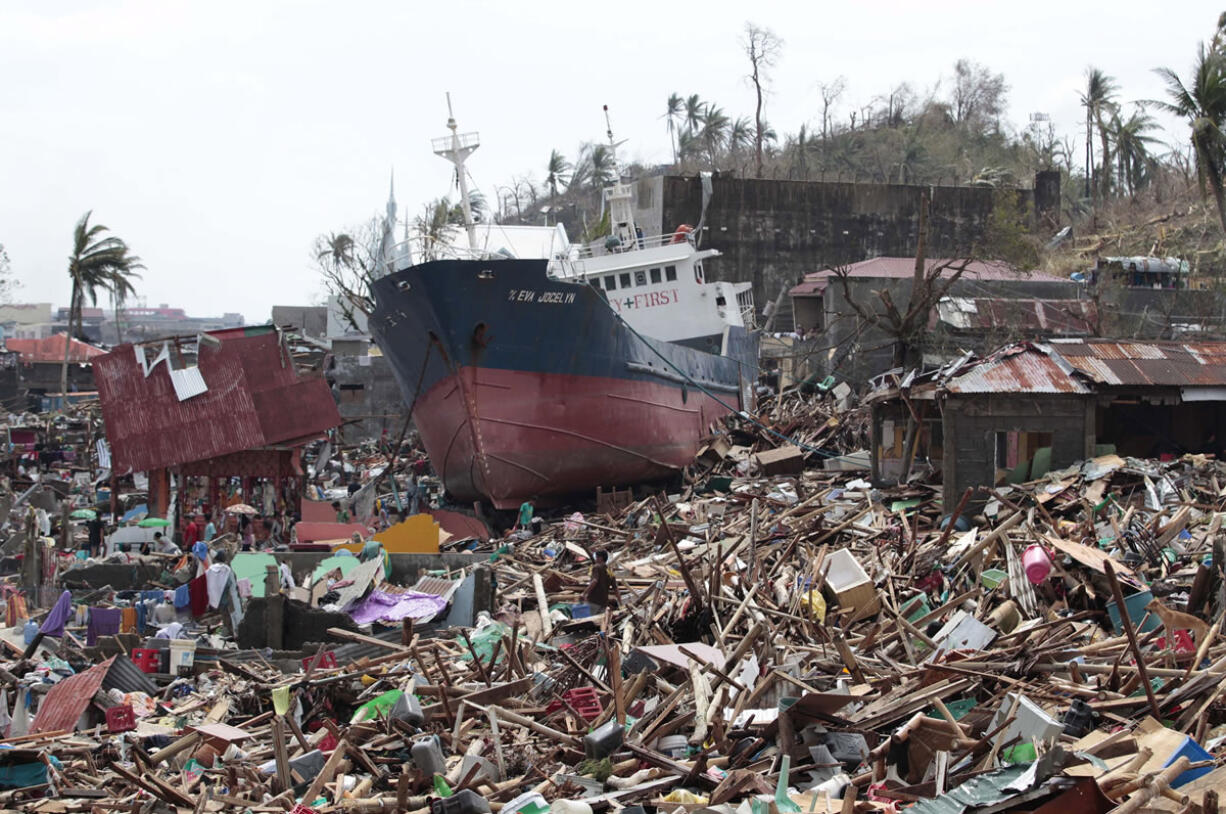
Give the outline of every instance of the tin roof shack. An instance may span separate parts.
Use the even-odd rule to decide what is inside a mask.
[[[910,374],[872,395],[872,477],[879,484],[898,482],[926,466],[942,474],[944,504],[952,509],[966,489],[1032,480],[1081,460],[1103,454],[1167,459],[1186,453],[1213,453],[1221,457],[1226,451],[1226,342],[1121,342],[1097,339],[1068,339],[1010,345],[982,359],[969,354],[939,369],[922,375]]]
[[[325,380],[317,374],[301,374],[281,333],[269,326],[263,329],[230,330],[139,345],[125,344],[94,360],[102,411],[117,474],[150,471],[150,512],[159,515],[168,505],[166,473],[172,470],[184,476],[208,476],[211,496],[217,496],[217,478],[243,477],[247,495],[256,479],[279,481],[301,477],[300,447],[337,426],[341,420]]]
[[[910,298],[916,259],[907,257],[879,257],[847,265],[847,288],[832,268],[806,274],[803,281],[789,290],[796,331],[813,339],[823,351],[818,366],[820,373],[836,373],[856,385],[893,366],[893,349],[890,335],[880,327],[866,325],[848,299],[865,309],[883,312],[882,291],[888,294],[894,304],[904,311]],[[1000,261],[971,261],[946,294],[958,298],[982,297],[997,300],[1068,300],[1077,298],[1078,283],[1041,272],[1018,269]],[[926,358],[944,362],[967,346],[964,338],[932,333],[924,350]],[[990,347],[1027,337],[1021,330],[1008,336],[996,337]],[[952,262],[948,259],[932,258],[926,262],[926,270]],[[942,270],[941,278],[950,277],[961,264]]]
[[[38,411],[63,407],[65,402],[60,393],[60,378],[65,355],[67,334],[58,333],[44,339],[8,338],[5,342],[6,350],[17,354],[17,376],[19,383],[13,394],[13,403],[5,402],[10,410],[17,411],[28,409]],[[70,393],[92,393],[95,386],[91,360],[105,353],[103,349],[72,338],[69,350],[68,384]],[[27,397],[24,404],[18,403],[23,395]],[[8,376],[6,366],[4,376]],[[3,392],[7,398],[7,388]]]

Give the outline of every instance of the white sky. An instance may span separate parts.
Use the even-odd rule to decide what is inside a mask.
[[[1198,42],[1208,37],[1222,7],[1220,0],[1001,3],[984,0],[869,2],[646,3],[309,1],[5,0],[0,7],[0,237],[24,286],[18,299],[66,304],[69,289],[65,267],[73,225],[86,209],[127,241],[149,266],[137,290],[151,304],[168,303],[199,316],[238,310],[252,322],[268,320],[271,304],[304,304],[320,295],[308,252],[317,234],[353,225],[383,209],[390,168],[395,168],[401,214],[415,214],[426,200],[449,193],[450,166],[430,152],[430,139],[446,134],[444,91],[451,91],[461,129],[481,131],[482,144],[469,168],[492,202],[496,186],[528,172],[539,182],[551,147],[573,156],[581,141],[604,138],[601,104],[610,105],[616,136],[628,140],[629,157],[658,162],[671,154],[662,113],[669,92],[696,93],[721,105],[732,116],[753,113],[738,37],[747,18],[774,29],[786,42],[766,115],[780,136],[818,118],[818,83],[844,74],[849,82],[841,113],[907,80],[922,90],[949,73],[955,60],[965,56],[1007,76],[1011,122],[1023,128],[1031,112],[1048,112],[1060,133],[1080,133],[1077,93],[1090,63],[1118,78],[1124,100],[1158,97],[1162,87],[1150,69],[1165,64],[1186,74]],[[1183,141],[1187,130],[1178,125],[1169,138]]]

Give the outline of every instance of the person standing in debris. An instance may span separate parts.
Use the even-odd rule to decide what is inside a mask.
[[[618,605],[618,589],[616,580],[608,563],[609,555],[607,550],[599,550],[595,552],[592,570],[592,578],[583,595],[588,604],[592,606],[593,615],[601,614],[608,605]]]
[[[242,532],[241,545],[241,550],[248,553],[254,549],[255,537],[255,522],[246,515],[243,515],[244,521]]]
[[[335,501],[331,504],[336,513],[336,522],[341,523],[348,523],[350,520],[350,515],[347,509],[344,509],[339,501]]]
[[[203,529],[197,520],[197,515],[189,515],[190,521],[185,528],[183,536],[184,542],[184,547],[189,549],[193,547],[195,543],[201,540],[201,533]]]
[[[204,528],[203,535],[203,539],[206,543],[211,541],[217,537],[217,528],[211,516]]]
[[[514,530],[518,530],[531,531],[531,527],[534,513],[534,507],[531,501],[524,501],[519,508],[517,523]]]
[[[371,560],[378,559],[383,562],[384,579],[388,579],[391,575],[390,563],[380,542],[372,538],[366,541],[361,550],[358,557],[361,562],[367,562]],[[356,532],[354,535],[354,542],[358,542],[362,539]]]
[[[103,521],[96,516],[89,520],[87,524],[89,553],[91,557],[100,555],[103,550],[103,534],[104,526]]]

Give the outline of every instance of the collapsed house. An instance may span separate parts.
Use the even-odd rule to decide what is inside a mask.
[[[968,354],[946,366],[924,374],[909,373],[872,394],[872,478],[876,483],[897,483],[926,468],[942,473],[944,504],[952,508],[967,489],[989,489],[999,484],[1024,482],[1082,460],[1106,454],[1169,459],[1185,453],[1224,453],[1226,434],[1226,342],[1128,342],[1094,339],[1068,339],[1011,344],[981,359]]]
[[[123,345],[93,360],[106,431],[113,450],[113,473],[149,472],[149,512],[162,517],[171,504],[169,474],[207,479],[210,504],[217,505],[222,479],[242,477],[244,499],[252,500],[261,480],[270,483],[279,497],[284,490],[300,495],[302,447],[340,424],[340,418],[325,380],[316,373],[299,371],[281,333],[268,326],[216,332],[195,337],[164,340],[145,345]]]

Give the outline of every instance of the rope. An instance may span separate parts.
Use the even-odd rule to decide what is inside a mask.
[[[770,435],[810,453],[832,460],[853,460],[844,455],[831,454],[777,431],[763,423],[746,410],[738,410],[710,391],[673,363],[656,349],[653,343],[644,337],[616,312],[606,297],[600,297],[614,317],[623,323],[628,330],[639,339],[658,357],[684,379],[733,414],[736,414],[746,419]]]

